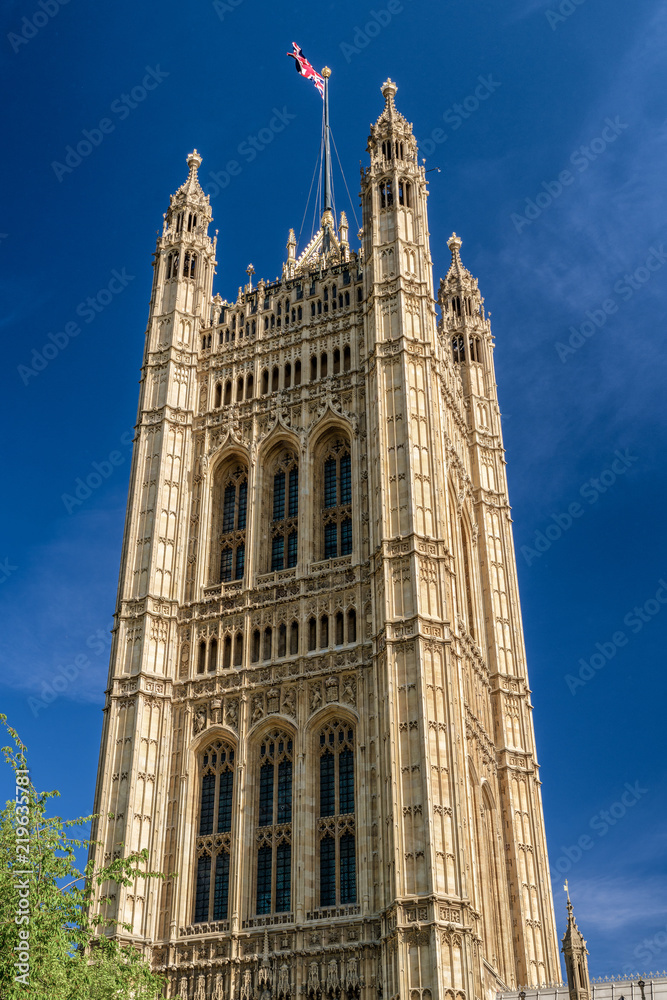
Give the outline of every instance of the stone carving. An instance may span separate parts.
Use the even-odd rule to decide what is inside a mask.
[[[354,993],[358,992],[360,984],[357,969],[357,958],[349,958],[347,962],[345,981],[345,986],[348,993]]]
[[[262,696],[255,696],[252,701],[252,710],[251,723],[254,724],[261,720],[264,714],[263,704],[263,700]]]
[[[314,712],[321,706],[322,702],[321,688],[319,684],[310,686],[310,711]]]
[[[308,976],[307,991],[309,997],[314,997],[318,995],[320,991],[319,970],[319,966],[318,962],[314,961],[310,963]]]
[[[327,703],[338,701],[339,690],[338,679],[334,677],[327,678],[325,683],[326,693],[326,699]]]
[[[275,713],[279,711],[280,703],[280,690],[275,688],[268,690],[267,697],[267,707],[268,713]]]
[[[243,974],[242,982],[240,990],[240,1000],[253,1000],[252,974],[250,969],[246,969]]]
[[[238,699],[233,699],[226,702],[225,707],[225,716],[227,725],[238,732]]]
[[[292,687],[290,687],[285,690],[283,697],[283,706],[282,710],[284,714],[292,717],[296,717],[296,690]]]
[[[338,965],[336,959],[332,959],[328,962],[327,970],[326,992],[331,996],[336,996],[340,991],[340,986],[338,974]]]
[[[194,1000],[206,1000],[205,979],[204,975],[199,975],[197,979],[197,985],[196,990],[194,996]]]
[[[352,706],[356,706],[356,683],[354,678],[350,676],[343,678],[343,688],[341,700],[346,703]]]
[[[223,987],[223,978],[221,973],[217,973],[215,979],[215,984],[211,999],[212,1000],[224,1000]]]
[[[196,710],[193,722],[193,733],[196,735],[205,729],[207,716],[206,708],[203,706]]]
[[[289,966],[284,961],[279,968],[277,988],[277,997],[282,1000],[290,995],[290,985]]]

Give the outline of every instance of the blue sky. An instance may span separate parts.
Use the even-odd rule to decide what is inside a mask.
[[[64,816],[91,810],[129,467],[128,433],[134,423],[155,236],[171,194],[186,177],[185,155],[197,146],[219,233],[217,291],[232,299],[251,260],[258,278],[279,274],[289,227],[300,228],[319,141],[320,100],[284,55],[295,39],[316,66],[331,66],[332,127],[354,203],[369,127],[383,107],[379,86],[388,75],[399,84],[397,100],[428,155],[430,231],[436,282],[447,270],[449,233],[462,235],[464,263],[477,275],[492,317],[525,628],[559,932],[563,930],[562,880],[567,874],[594,975],[666,967],[665,642],[667,608],[654,597],[667,573],[663,514],[665,487],[664,353],[667,216],[665,201],[667,8],[656,0],[585,0],[427,3],[423,0],[271,4],[264,0],[96,5],[27,0],[4,4],[0,40],[5,152],[0,168],[5,205],[0,223],[5,434],[0,555],[1,707],[29,744],[36,785],[61,789]],[[96,467],[108,472],[98,488],[69,512],[62,498]],[[64,672],[73,677],[36,718],[28,703]],[[249,140],[269,127],[278,108],[285,126],[251,159]],[[86,135],[92,147],[79,163],[64,158]],[[339,176],[336,201],[353,217]],[[241,168],[225,178],[230,159]]]

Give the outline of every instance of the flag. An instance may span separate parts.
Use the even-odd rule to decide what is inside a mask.
[[[324,97],[324,79],[314,68],[304,55],[301,48],[297,44],[293,42],[293,47],[294,51],[286,54],[295,59],[295,67],[298,73],[313,82],[323,99]]]

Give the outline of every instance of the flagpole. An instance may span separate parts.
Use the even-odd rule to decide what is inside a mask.
[[[330,146],[329,111],[329,78],[332,72],[328,67],[324,67],[322,71],[322,76],[324,79],[324,167],[324,199],[323,212],[332,211],[331,183]]]

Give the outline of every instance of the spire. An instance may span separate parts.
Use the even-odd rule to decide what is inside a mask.
[[[199,182],[198,175],[198,169],[202,162],[202,158],[195,148],[187,157],[187,164],[189,168],[189,174],[187,179],[178,192],[183,192],[186,196],[195,195],[203,195],[203,191]]]
[[[452,261],[447,275],[448,279],[452,275],[462,278],[464,274],[470,276],[470,272],[466,269],[462,263],[460,255],[460,249],[462,245],[462,240],[453,232],[450,238],[446,243],[451,253]]]
[[[372,166],[375,161],[383,167],[392,159],[417,164],[417,145],[414,138],[412,124],[396,109],[395,98],[398,87],[389,77],[382,85],[381,90],[385,101],[385,105],[375,124],[370,127],[368,150],[371,154]]]
[[[386,102],[385,106],[385,110],[390,114],[396,111],[394,100],[395,95],[398,89],[396,84],[389,77],[383,84],[381,90]]]
[[[205,227],[201,230],[205,233],[212,219],[209,196],[204,193],[198,178],[198,170],[202,162],[202,157],[195,148],[186,158],[189,172],[185,181],[170,198],[170,206],[165,218],[165,236],[169,232],[178,237],[184,233],[195,233],[199,227]]]
[[[590,994],[590,986],[587,959],[588,952],[586,946],[586,942],[578,927],[574,917],[572,904],[570,899],[568,881],[564,886],[567,896],[568,924],[562,940],[562,950],[565,960],[569,993],[570,1000],[589,1000]]]

